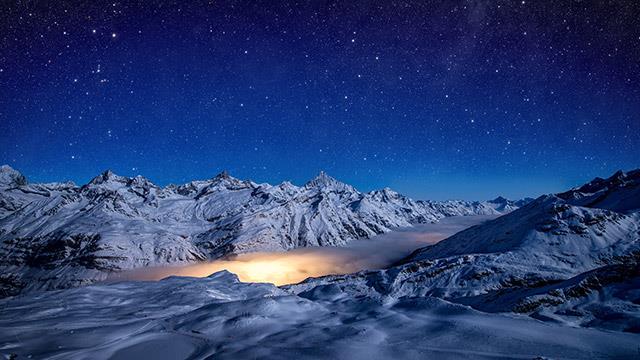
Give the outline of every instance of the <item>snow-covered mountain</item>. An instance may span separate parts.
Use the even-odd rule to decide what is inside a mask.
[[[565,199],[568,203],[581,206],[602,208],[624,213],[640,211],[640,169],[625,173],[622,170],[617,172],[607,179],[597,178],[588,183],[558,195],[558,197]]]
[[[80,359],[135,358],[142,356],[158,358],[314,358],[339,357],[347,354],[353,359],[421,358],[637,358],[640,335],[640,213],[632,211],[614,212],[606,201],[606,209],[575,204],[576,195],[564,200],[563,195],[545,195],[510,213],[464,230],[434,245],[420,249],[390,269],[308,279],[300,284],[277,287],[270,284],[246,284],[225,270],[205,278],[172,277],[156,282],[118,282],[0,299],[0,353],[8,358],[19,357]],[[120,194],[92,204],[122,215],[123,219],[155,216],[159,229],[168,221],[179,227],[183,215],[219,206],[208,215],[226,211],[231,217],[243,212],[218,200],[208,204],[208,197],[232,198],[250,206],[279,207],[283,198],[302,208],[300,196],[312,197],[319,207],[348,203],[350,211],[368,219],[384,213],[386,221],[403,219],[409,223],[429,214],[427,203],[437,209],[437,203],[413,201],[387,189],[355,197],[356,190],[323,175],[302,187],[284,184],[264,190],[265,186],[234,180],[224,173],[213,180],[160,189],[143,181],[117,177],[108,173],[81,188],[41,185],[55,197],[93,190],[102,195],[108,187]],[[628,187],[607,187],[607,198],[624,200],[614,204],[631,204],[639,199],[628,197]],[[126,208],[115,206],[113,198],[126,197],[133,181],[145,200],[133,197]],[[258,187],[278,198],[246,196],[247,186],[253,194]],[[407,220],[397,208],[415,209],[425,211]],[[113,221],[111,231],[124,221],[115,216],[99,221]],[[454,201],[439,208],[458,211]],[[581,187],[583,195],[594,193]],[[24,196],[36,196],[30,190]]]
[[[525,198],[518,200],[511,200],[500,196],[492,200],[487,201],[486,204],[492,207],[499,212],[504,214],[515,210],[526,205],[534,200],[533,198]]]
[[[259,251],[280,251],[309,246],[340,246],[357,239],[366,239],[394,228],[438,221],[444,217],[458,215],[497,214],[515,209],[514,205],[504,206],[491,202],[447,201],[416,201],[388,189],[364,193],[323,173],[300,187],[287,182],[275,186],[236,179],[224,172],[208,180],[191,182],[178,186],[159,187],[144,177],[125,177],[106,171],[80,187],[72,183],[29,184],[24,176],[7,165],[0,168],[0,253],[4,259],[0,281],[6,293],[13,293],[23,288],[58,288],[82,285],[103,279],[111,272],[155,265],[188,263],[235,254]]]
[[[626,210],[624,214],[606,208],[629,209],[628,204],[638,203],[639,199],[628,176],[618,173],[606,181],[608,185],[595,188],[588,186],[578,187],[580,194],[607,193],[589,205],[602,205],[608,208],[578,206],[569,203],[585,197],[572,195],[567,202],[565,194],[543,196],[515,211],[458,233],[436,244],[418,250],[394,267],[385,270],[313,279],[288,288],[302,296],[317,299],[328,293],[344,292],[351,296],[364,296],[376,298],[383,302],[404,297],[435,296],[485,311],[525,313],[540,319],[551,319],[575,325],[596,326],[625,331],[638,332],[640,328],[640,290],[640,213]],[[626,186],[612,186],[610,180],[624,178]]]

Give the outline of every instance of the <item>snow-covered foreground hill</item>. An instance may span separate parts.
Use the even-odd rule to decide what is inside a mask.
[[[296,186],[287,182],[274,186],[235,179],[224,172],[211,179],[161,188],[141,176],[130,178],[119,176],[107,171],[80,187],[72,183],[29,184],[24,176],[6,165],[0,168],[0,257],[5,260],[0,264],[0,297],[36,289],[54,289],[85,285],[104,279],[111,273],[134,268],[193,263],[234,254],[262,251],[274,252],[313,246],[342,246],[355,240],[366,239],[394,228],[434,222],[445,217],[465,215],[496,215],[513,210],[523,204],[501,198],[486,202],[450,201],[440,202],[412,200],[389,189],[364,193],[323,173],[303,186]]]
[[[240,283],[231,273],[219,272],[208,278],[170,278],[157,282],[132,282],[47,292],[0,301],[0,353],[18,358],[79,359],[234,359],[257,358],[282,359],[417,359],[512,358],[533,359],[539,357],[575,359],[630,359],[638,356],[639,335],[573,327],[541,322],[521,315],[484,313],[433,297],[399,298],[383,302],[367,296],[354,297],[336,287],[318,289],[313,296],[295,295],[271,285]]]

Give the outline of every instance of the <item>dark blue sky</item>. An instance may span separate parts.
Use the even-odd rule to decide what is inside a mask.
[[[562,190],[595,177],[640,166],[640,6],[637,2],[543,1],[378,2],[370,1],[251,2],[229,1],[174,3],[149,1],[143,6],[120,1],[107,3],[34,1],[0,5],[0,161],[19,169],[33,181],[73,180],[81,184],[108,167],[123,175],[144,175],[160,185],[210,177],[226,168],[236,177],[276,183],[287,179],[301,185],[322,169],[364,191],[387,186],[417,198],[489,198],[499,194],[515,198]]]

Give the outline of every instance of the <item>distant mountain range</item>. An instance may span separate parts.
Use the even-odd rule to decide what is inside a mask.
[[[286,181],[276,186],[237,179],[224,172],[208,180],[160,188],[142,176],[128,178],[106,171],[80,187],[72,183],[30,184],[21,173],[5,165],[0,168],[0,254],[4,260],[1,265],[0,290],[6,295],[15,294],[25,289],[50,289],[80,286],[104,279],[112,272],[141,267],[195,262],[235,254],[259,251],[280,251],[309,246],[340,246],[355,240],[368,238],[395,228],[437,221],[443,217],[471,215],[497,215],[513,211],[532,199],[513,201],[500,197],[490,201],[415,201],[388,188],[364,193],[321,172],[318,176],[300,187]]]

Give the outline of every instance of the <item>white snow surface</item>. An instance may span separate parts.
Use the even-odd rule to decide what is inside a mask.
[[[207,278],[198,279],[173,277],[157,282],[130,282],[45,292],[0,301],[0,353],[18,358],[47,359],[268,359],[423,359],[427,358],[450,359],[542,358],[587,359],[632,358],[637,356],[638,334],[569,327],[511,314],[489,314],[433,297],[400,298],[385,302],[366,296],[356,298],[336,287],[320,289],[313,297],[303,297],[268,284],[241,283],[231,273],[219,272]]]

